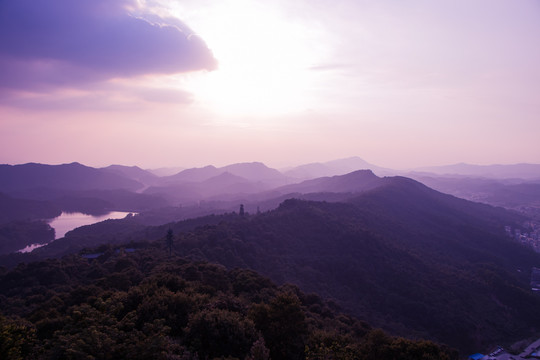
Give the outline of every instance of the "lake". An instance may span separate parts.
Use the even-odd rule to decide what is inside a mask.
[[[110,219],[121,219],[127,216],[130,212],[113,211],[106,214],[97,216],[84,214],[79,212],[71,213],[64,212],[59,216],[48,222],[51,227],[55,229],[55,240],[64,237],[66,233],[78,227],[93,224]]]
[[[66,233],[78,227],[82,226],[89,225],[110,219],[121,219],[127,216],[130,212],[113,211],[106,214],[97,216],[84,214],[79,212],[70,213],[64,212],[59,216],[53,219],[48,222],[51,227],[55,229],[55,239],[59,239],[65,236]],[[32,244],[18,251],[24,254],[47,244]]]

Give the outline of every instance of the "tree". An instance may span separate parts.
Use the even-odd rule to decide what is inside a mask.
[[[20,320],[9,320],[0,315],[0,358],[8,360],[16,360],[28,358],[30,354],[31,349],[34,344],[36,331],[32,325]]]
[[[194,314],[189,321],[186,331],[186,343],[203,358],[213,358],[229,356],[239,358],[245,358],[249,353],[254,343],[257,339],[257,332],[252,321],[239,313],[223,309],[206,309]]]
[[[264,338],[263,339],[261,335],[258,340],[254,342],[251,348],[250,353],[246,358],[246,360],[270,360],[270,353],[268,349],[265,345]]]
[[[250,317],[254,322],[257,328],[262,334],[264,338],[272,359],[279,360],[304,359],[305,341],[307,333],[307,324],[304,312],[299,299],[295,294],[282,292],[277,294],[275,298],[271,300],[269,304],[258,304],[251,307],[250,312]]]
[[[172,250],[174,237],[173,232],[173,230],[169,228],[167,232],[166,239],[166,245],[168,249],[169,255],[170,257]]]
[[[245,214],[244,210],[244,206],[242,203],[240,206],[239,214],[240,216],[244,216]]]

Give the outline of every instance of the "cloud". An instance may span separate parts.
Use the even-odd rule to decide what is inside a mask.
[[[115,85],[92,87],[84,91],[62,90],[28,93],[8,93],[0,97],[0,111],[6,107],[24,109],[28,111],[85,112],[132,112],[143,111],[147,105],[156,104],[163,106],[169,105],[173,106],[190,104],[193,100],[193,94],[179,89],[146,87],[129,85]]]
[[[336,63],[322,63],[324,64],[319,64],[312,66],[311,66],[307,69],[314,71],[334,71],[347,70],[353,68],[354,68],[354,66],[350,64]]]
[[[200,70],[213,70],[216,66],[216,60],[202,39],[197,36],[181,21],[161,18],[154,15],[146,17],[134,13],[141,11],[135,0],[0,0],[0,87],[24,90],[40,90],[52,87],[76,87],[81,84],[103,81],[114,78],[125,78],[148,74],[168,74]]]

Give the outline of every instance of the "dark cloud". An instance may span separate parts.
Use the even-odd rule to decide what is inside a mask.
[[[146,18],[133,15],[129,11],[137,6],[130,0],[0,0],[0,87],[40,89],[39,87],[74,85],[117,77],[127,77],[146,74],[160,74],[184,72],[204,69],[211,70],[216,67],[216,61],[202,39],[193,34],[187,26],[177,20],[173,22],[155,16]]]

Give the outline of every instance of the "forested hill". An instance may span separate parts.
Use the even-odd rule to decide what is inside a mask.
[[[344,308],[372,325],[409,338],[429,338],[459,349],[463,353],[475,352],[497,343],[506,345],[540,331],[540,299],[529,291],[530,268],[540,266],[540,256],[504,235],[504,225],[518,226],[524,219],[503,209],[475,203],[439,193],[407,178],[381,178],[376,188],[341,198],[341,202],[310,201],[291,199],[285,201],[275,210],[255,215],[228,214],[169,224],[157,227],[144,227],[133,218],[106,222],[78,229],[64,239],[38,250],[34,256],[40,256],[57,246],[56,255],[76,244],[94,244],[100,242],[122,243],[155,240],[163,246],[168,228],[174,232],[173,254],[196,261],[207,261],[224,265],[229,269],[240,268],[252,269],[280,284],[287,283],[297,284],[303,291],[316,293],[325,298],[332,298]]]
[[[0,273],[0,358],[5,360],[24,359],[184,359],[275,360],[320,359],[366,360],[377,359],[457,359],[457,352],[428,341],[415,341],[393,337],[337,310],[335,303],[325,301],[315,294],[306,294],[293,285],[278,286],[253,271],[240,269],[226,270],[223,266],[201,262],[193,262],[173,256],[156,247],[140,246],[135,250],[104,248],[102,254],[93,260],[77,255],[19,266],[12,271]]]
[[[255,216],[204,227],[190,233],[178,234],[175,248],[178,254],[196,259],[203,259],[233,267],[237,266],[254,269],[278,282],[290,282],[326,297],[334,298],[355,314],[375,325],[403,335],[427,337],[449,344],[465,352],[484,348],[494,343],[507,343],[527,336],[540,328],[540,299],[529,292],[530,268],[540,265],[539,255],[505,237],[503,225],[521,219],[506,211],[440,194],[410,179],[392,178],[384,186],[356,197],[345,203],[334,203],[287,200],[277,210]]]

